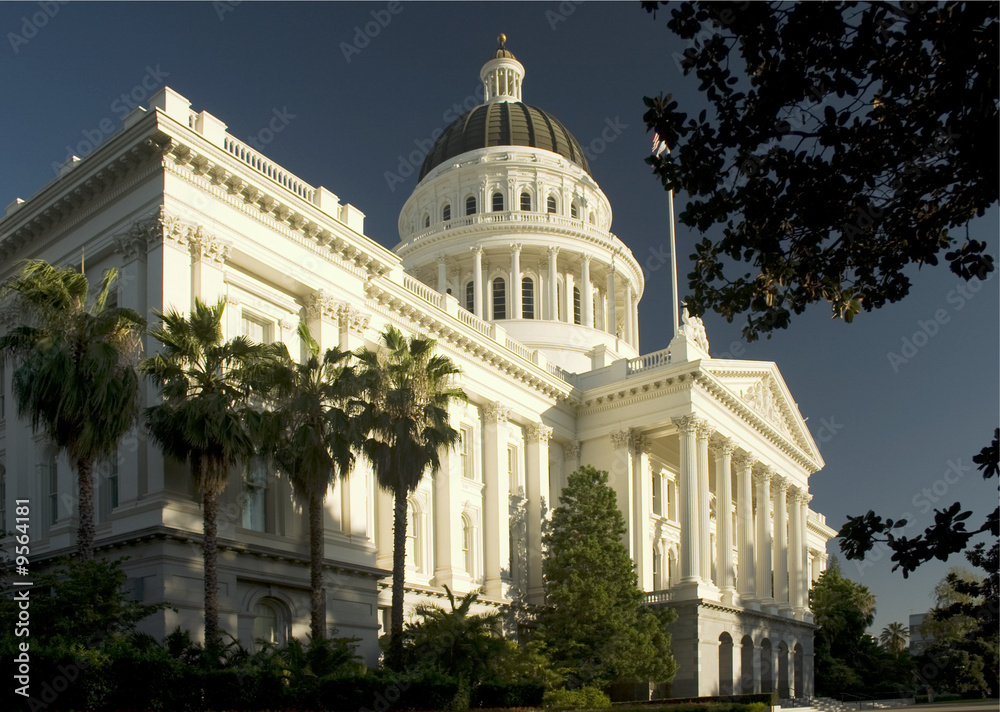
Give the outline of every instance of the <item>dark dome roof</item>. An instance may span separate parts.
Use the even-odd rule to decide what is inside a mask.
[[[590,175],[590,169],[579,143],[559,121],[540,109],[517,102],[495,102],[481,105],[454,121],[437,140],[424,160],[419,176],[421,180],[435,167],[462,153],[492,146],[523,146],[543,149],[557,153],[576,164]]]

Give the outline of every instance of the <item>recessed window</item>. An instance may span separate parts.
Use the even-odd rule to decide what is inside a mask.
[[[526,277],[522,279],[522,318],[527,319],[534,319],[535,315],[534,304],[535,304],[534,295],[534,281],[530,278]]]
[[[241,332],[252,341],[263,344],[271,343],[273,340],[273,325],[270,321],[244,311],[242,315],[241,324]]]
[[[472,196],[467,197],[465,205],[466,209],[466,216],[475,214],[477,209],[476,198]]]
[[[465,293],[465,308],[472,313],[474,310],[475,294],[474,281],[470,281],[466,284]]]
[[[574,324],[578,325],[582,323],[581,312],[581,293],[579,287],[574,286],[573,290],[574,310]]]
[[[475,577],[475,530],[470,518],[465,514],[462,515],[463,535],[463,555],[466,571],[470,577]]]
[[[572,203],[571,206],[571,218],[575,219],[579,217],[579,212],[578,207],[576,203]]]
[[[523,192],[520,197],[520,209],[523,211],[531,211],[531,197],[529,193]]]
[[[588,220],[590,224],[594,224],[596,223],[595,216],[594,212],[591,211],[588,216]]]
[[[119,494],[119,469],[116,453],[115,459],[105,465],[99,472],[100,477],[98,485],[98,521],[103,522],[109,521],[111,513],[118,506]]]
[[[267,516],[266,509],[268,481],[268,475],[266,463],[258,458],[254,458],[247,467],[244,476],[244,503],[242,517],[242,528],[260,532],[267,532]]]
[[[493,280],[492,288],[493,304],[493,320],[506,319],[505,279],[498,277]]]
[[[460,437],[458,449],[460,474],[467,479],[474,479],[475,477],[470,456],[470,451],[472,436],[472,432],[470,428],[464,426],[460,428]]]
[[[285,614],[284,607],[278,600],[271,598],[262,598],[253,608],[253,633],[254,641],[281,647],[287,642],[288,634],[287,616]]]
[[[450,204],[445,204],[442,210],[442,220],[447,221],[451,220],[451,211]]]
[[[555,214],[557,211],[557,205],[555,197],[550,195],[547,199],[547,213],[551,214]]]
[[[407,532],[405,548],[406,565],[419,572],[423,571],[422,541],[423,515],[412,499],[407,499]]]
[[[425,214],[423,224],[424,229],[429,228],[430,224],[430,218],[429,214]]]
[[[518,451],[516,445],[508,445],[507,452],[507,469],[510,493],[517,495],[523,495],[523,483],[520,478],[520,469],[518,466]]]
[[[498,192],[495,192],[492,197],[492,212],[499,212],[504,210],[504,202],[502,193]]]

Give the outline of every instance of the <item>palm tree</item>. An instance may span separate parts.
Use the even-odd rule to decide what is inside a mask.
[[[909,635],[909,631],[902,623],[896,622],[892,622],[884,627],[879,636],[879,640],[883,648],[889,652],[897,655],[906,649]]]
[[[295,494],[302,501],[308,513],[310,545],[311,623],[312,640],[317,641],[325,638],[326,631],[323,598],[322,573],[324,532],[323,505],[328,487],[336,476],[347,477],[353,465],[356,428],[349,413],[351,402],[356,399],[356,382],[352,369],[341,364],[351,353],[329,348],[321,360],[319,346],[305,325],[300,324],[299,333],[309,356],[299,365],[286,356],[277,363],[271,378],[274,410],[271,427],[265,429],[271,436],[260,438],[277,467],[289,477]]]
[[[225,304],[221,301],[212,307],[195,298],[193,311],[189,318],[174,310],[154,313],[164,324],[149,333],[162,345],[160,353],[143,361],[141,367],[162,389],[162,404],[146,409],[146,422],[149,433],[165,454],[188,463],[203,504],[203,528],[205,640],[207,646],[219,645],[217,547],[217,497],[224,491],[231,469],[254,456],[255,446],[248,427],[247,415],[254,410],[250,402],[262,369],[279,353],[274,347],[253,343],[243,335],[224,342],[221,324]]]
[[[440,466],[439,453],[457,443],[459,434],[449,423],[448,408],[453,401],[466,399],[464,392],[450,384],[460,370],[448,356],[434,354],[434,340],[414,337],[408,341],[398,329],[390,325],[381,333],[381,344],[378,350],[363,348],[357,354],[361,367],[360,376],[364,400],[361,420],[366,437],[360,450],[371,465],[379,486],[394,495],[392,598],[390,644],[386,660],[388,667],[398,669],[402,663],[403,597],[407,516],[407,497],[415,490],[425,473]]]
[[[88,301],[89,283],[84,273],[68,268],[55,267],[41,260],[28,260],[19,274],[4,283],[3,293],[15,292],[14,305],[23,321],[0,339],[0,359],[15,366],[11,381],[19,415],[29,420],[34,429],[43,431],[58,450],[65,451],[77,472],[79,525],[77,545],[79,556],[86,561],[94,556],[94,494],[93,469],[96,462],[116,454],[119,441],[134,425],[138,415],[139,381],[136,369],[145,322],[134,310],[108,306],[108,296],[118,273],[116,269],[106,270],[94,299]]]

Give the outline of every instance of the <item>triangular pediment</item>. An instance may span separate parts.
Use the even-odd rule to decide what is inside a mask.
[[[822,458],[805,422],[780,373],[773,362],[743,361],[713,359],[701,362],[703,370],[712,375],[718,384],[730,393],[741,404],[818,463],[822,463]]]

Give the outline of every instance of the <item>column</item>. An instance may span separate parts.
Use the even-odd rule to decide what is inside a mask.
[[[594,327],[593,301],[593,294],[590,276],[590,263],[591,257],[587,254],[583,254],[581,260],[581,298],[582,302],[581,309],[581,318],[583,326]]]
[[[558,320],[558,312],[557,287],[558,283],[557,276],[557,258],[559,247],[548,247],[548,281],[547,318],[551,320]]]
[[[458,453],[453,449],[441,455],[441,467],[432,474],[432,492],[434,572],[433,585],[440,587],[446,585],[454,590],[456,580],[468,580],[460,554],[463,534],[460,524],[461,504],[461,478]],[[473,449],[470,442],[469,447],[470,454]],[[452,417],[453,423],[458,418]]]
[[[627,344],[632,345],[633,316],[632,303],[632,291],[631,286],[626,279],[624,287],[624,296],[625,300],[624,307],[624,321],[625,319],[623,338]]]
[[[772,552],[771,517],[770,506],[771,502],[770,487],[772,473],[771,469],[766,467],[757,476],[757,502],[756,511],[757,525],[756,550],[757,557],[756,566],[756,597],[764,604],[769,605],[773,604],[771,583],[772,571],[771,557]]]
[[[786,478],[778,476],[773,479],[772,489],[774,498],[774,558],[773,562],[774,580],[773,585],[775,602],[783,609],[787,609],[789,600],[788,567],[787,509],[786,498],[788,483]]]
[[[474,289],[473,312],[478,318],[483,318],[483,305],[482,260],[483,248],[477,245],[471,248],[473,255],[473,277]]]
[[[484,593],[488,598],[503,598],[501,569],[509,565],[509,538],[508,534],[509,502],[508,494],[509,490],[505,425],[511,409],[499,402],[487,404],[484,408],[484,511],[483,515],[484,535]]]
[[[527,467],[526,478],[527,512],[528,598],[530,603],[541,604],[544,598],[544,589],[542,575],[542,565],[543,555],[541,539],[543,520],[547,517],[549,488],[548,443],[553,429],[541,423],[533,423],[527,427]]]
[[[606,294],[607,303],[605,311],[606,315],[607,332],[613,335],[617,335],[617,326],[616,303],[615,270],[613,263],[608,271],[607,280],[607,296]]]
[[[809,504],[813,496],[804,490],[800,494],[799,502],[800,514],[800,549],[799,554],[801,562],[801,577],[800,588],[802,599],[803,619],[808,622],[812,622],[812,614],[809,608],[809,601],[808,594],[811,586],[807,529]]]
[[[442,254],[437,257],[437,291],[442,295],[447,293],[447,261],[446,256]]]
[[[633,560],[636,566],[639,587],[645,591],[653,590],[651,535],[650,527],[651,479],[648,454],[650,450],[649,438],[632,428],[629,432],[629,454],[631,459],[632,491],[632,520],[630,524],[632,536]]]
[[[698,488],[698,506],[700,527],[698,528],[701,578],[708,583],[712,583],[711,568],[713,553],[710,538],[710,498],[709,475],[709,458],[708,449],[710,436],[714,431],[707,423],[703,421],[697,431],[697,466]]]
[[[698,531],[699,524],[696,432],[703,421],[690,416],[672,420],[679,430],[680,450],[679,498],[680,540],[680,583],[699,583],[701,575]]]
[[[632,304],[632,346],[638,353],[640,348],[639,341],[638,307],[638,294]]]
[[[511,244],[511,253],[510,284],[508,289],[509,299],[511,300],[510,309],[511,319],[522,319],[522,283],[520,265],[519,259],[522,247],[520,244]]]
[[[210,235],[204,234],[200,227],[195,230],[193,239],[191,243],[192,265],[192,295],[211,305],[225,293],[224,270],[224,265],[231,251],[230,245]]]
[[[717,560],[718,584],[725,603],[733,605],[735,597],[735,574],[733,566],[731,520],[732,522],[731,457],[736,448],[730,438],[725,438],[716,447],[717,456],[716,465],[716,484],[717,530],[716,534],[717,550],[716,554]]]
[[[738,488],[737,511],[737,538],[739,571],[738,582],[738,590],[743,606],[755,597],[755,573],[752,498],[752,469],[755,459],[746,453],[733,458],[737,468]]]
[[[788,545],[789,557],[788,561],[789,577],[789,602],[796,616],[800,618],[803,606],[801,578],[802,560],[801,553],[800,508],[799,504],[800,496],[800,490],[790,488],[788,492],[788,520],[789,538]]]

